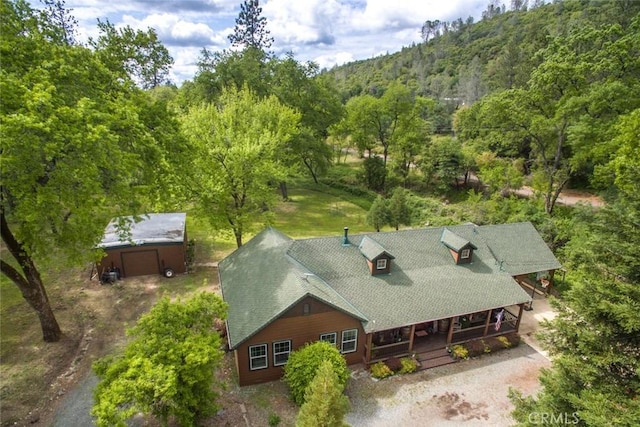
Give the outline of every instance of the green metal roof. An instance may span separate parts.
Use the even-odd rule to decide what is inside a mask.
[[[366,332],[386,329],[527,302],[531,297],[512,279],[513,275],[561,268],[559,263],[531,224],[527,222],[490,226],[476,226],[472,224],[448,227],[449,231],[475,246],[473,262],[456,266],[447,247],[441,243],[443,228],[417,229],[349,236],[351,245],[343,245],[341,236],[293,240],[270,228],[259,234],[220,263],[219,268],[223,296],[229,305],[228,327],[230,344],[232,349],[267,325],[306,295],[311,295],[362,321]],[[375,252],[382,248],[396,257],[389,274],[372,276],[360,248]]]
[[[368,236],[364,236],[361,241],[359,245],[360,252],[364,256],[370,261],[372,261],[384,254],[386,254],[388,258],[392,259],[396,258],[391,254],[381,245],[373,239]]]

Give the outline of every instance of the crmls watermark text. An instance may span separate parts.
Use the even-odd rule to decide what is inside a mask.
[[[533,424],[547,425],[550,424],[563,424],[567,425],[574,424],[578,424],[579,418],[576,413],[557,413],[535,412],[531,412],[528,417],[528,421]]]

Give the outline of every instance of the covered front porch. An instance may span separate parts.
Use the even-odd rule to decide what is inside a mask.
[[[517,332],[523,315],[524,303],[518,305],[500,308],[414,324],[403,327],[368,333],[363,361],[367,365],[393,357],[403,357],[415,354],[423,354],[430,353],[437,354],[448,346],[487,337],[498,336],[511,332]]]

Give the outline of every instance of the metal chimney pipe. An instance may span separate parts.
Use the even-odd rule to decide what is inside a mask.
[[[344,235],[342,245],[350,245],[350,243],[348,237],[348,232],[349,228],[348,227],[344,227]]]

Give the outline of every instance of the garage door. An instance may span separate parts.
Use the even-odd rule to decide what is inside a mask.
[[[160,274],[158,250],[143,250],[145,251],[126,252],[122,253],[123,276],[127,277],[152,274]]]

